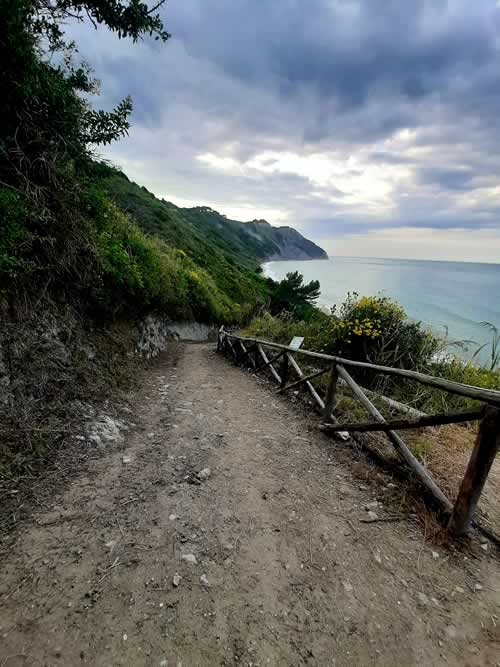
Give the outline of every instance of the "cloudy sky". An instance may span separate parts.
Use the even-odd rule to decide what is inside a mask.
[[[291,225],[335,255],[423,258],[500,262],[500,3],[493,0],[171,0],[161,11],[173,37],[165,46],[148,40],[136,45],[100,30],[80,26],[70,30],[80,46],[80,55],[92,65],[103,86],[98,104],[107,109],[129,93],[135,102],[130,136],[108,149],[104,155],[157,195],[184,206],[206,204],[236,219],[264,218],[273,224]]]

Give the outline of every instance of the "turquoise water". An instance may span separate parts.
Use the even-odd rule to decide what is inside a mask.
[[[444,335],[447,327],[450,341],[472,339],[479,344],[490,340],[490,335],[479,322],[486,321],[494,324],[500,328],[500,264],[495,264],[368,258],[332,257],[328,260],[270,262],[264,265],[265,274],[276,279],[282,279],[287,272],[298,270],[307,282],[314,279],[319,280],[321,285],[321,295],[317,305],[330,306],[343,301],[349,291],[355,291],[362,295],[375,295],[379,293],[390,297],[402,304],[410,317],[428,325],[440,335]],[[458,352],[462,357],[470,357],[478,345],[470,344],[467,352]],[[480,357],[482,363],[486,362],[486,351]]]

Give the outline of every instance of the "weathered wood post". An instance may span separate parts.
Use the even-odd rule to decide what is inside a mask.
[[[500,446],[500,409],[491,406],[487,406],[482,420],[480,424],[473,451],[470,458],[448,525],[449,531],[456,536],[461,536],[467,533],[490,469]]]
[[[235,339],[235,345],[234,343],[235,353],[235,362],[237,366],[241,366],[241,358],[242,354],[241,343],[239,339]]]
[[[328,386],[325,401],[325,406],[323,414],[323,422],[330,422],[332,414],[335,408],[336,402],[337,387],[339,375],[336,365],[337,364],[333,364],[331,368]]]
[[[218,331],[217,344],[217,351],[218,353],[221,352],[222,342],[222,338],[224,330],[224,326],[222,324]]]
[[[281,376],[280,388],[284,388],[288,380],[289,366],[289,359],[287,354],[284,354],[282,358],[281,368],[280,372]]]

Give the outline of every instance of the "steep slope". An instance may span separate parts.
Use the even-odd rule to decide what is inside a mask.
[[[251,222],[243,222],[232,220],[208,207],[181,208],[164,200],[159,200],[145,189],[134,184],[121,172],[107,168],[105,186],[109,194],[121,208],[129,212],[143,230],[156,235],[188,253],[199,263],[207,262],[206,266],[213,267],[214,251],[231,265],[234,261],[240,268],[254,270],[260,262],[272,259],[327,259],[326,252],[291,227],[274,227],[264,220],[255,220]]]
[[[296,230],[287,226],[274,227],[264,220],[255,220],[244,224],[244,230],[246,234],[258,239],[272,248],[272,252],[267,252],[265,256],[265,260],[289,260],[328,259],[328,255],[324,250],[308,239],[304,237]]]

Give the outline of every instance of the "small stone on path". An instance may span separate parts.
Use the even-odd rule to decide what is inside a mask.
[[[422,592],[419,592],[417,597],[419,602],[422,606],[427,606],[429,600],[426,594]]]
[[[197,560],[194,554],[183,554],[181,558],[181,559],[190,564],[197,564]]]

